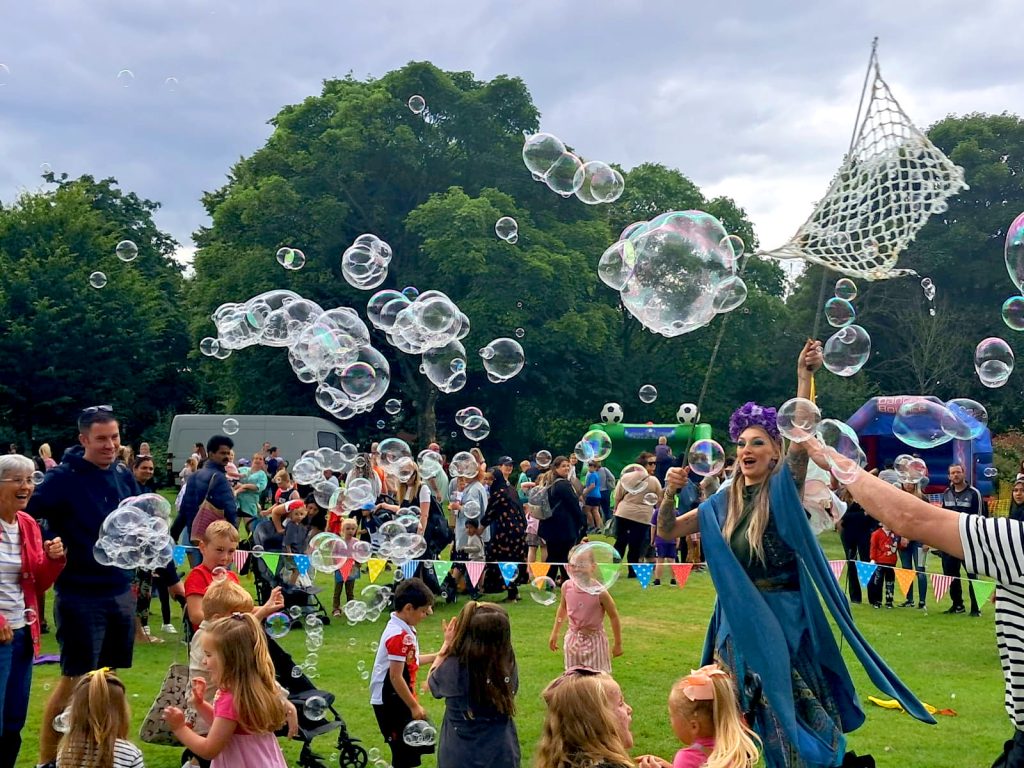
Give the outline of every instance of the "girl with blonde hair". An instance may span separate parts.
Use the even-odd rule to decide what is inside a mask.
[[[79,679],[73,689],[68,710],[57,718],[66,720],[67,730],[60,742],[56,763],[59,768],[143,768],[143,757],[139,748],[127,740],[131,717],[124,685],[111,670],[105,668],[87,674]]]

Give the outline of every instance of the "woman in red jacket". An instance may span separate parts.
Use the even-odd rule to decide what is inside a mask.
[[[23,511],[34,490],[35,463],[27,457],[11,454],[0,456],[0,768],[14,768],[21,744],[21,731],[25,722],[29,699],[33,660],[39,649],[40,621],[37,594],[45,592],[54,582],[64,565],[64,550],[59,537],[43,544],[39,527],[35,520]]]

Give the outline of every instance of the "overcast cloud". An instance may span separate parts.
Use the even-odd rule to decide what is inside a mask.
[[[374,2],[222,0],[10,0],[0,3],[0,62],[10,69],[0,85],[0,199],[9,203],[21,190],[37,188],[41,163],[73,175],[115,176],[124,188],[163,203],[156,222],[186,246],[205,219],[200,193],[220,186],[234,161],[258,148],[270,133],[267,121],[284,105],[318,93],[325,77],[382,75],[412,60],[429,60],[445,70],[472,70],[480,80],[503,74],[523,77],[542,115],[542,129],[558,134],[585,155],[631,166],[650,160],[681,169],[710,195],[729,195],[748,211],[763,246],[776,247],[792,234],[824,191],[849,142],[871,39],[879,35],[882,71],[904,108],[922,129],[950,113],[1019,111],[1024,109],[1024,49],[1009,34],[1019,26],[1019,4],[1006,0],[903,2],[897,0],[660,2],[591,0]],[[129,88],[120,87],[116,74],[126,68],[136,76]],[[164,84],[169,76],[178,79],[173,91]]]

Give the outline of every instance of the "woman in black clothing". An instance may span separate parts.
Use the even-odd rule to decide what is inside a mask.
[[[585,520],[577,495],[568,479],[570,465],[567,457],[559,456],[552,461],[551,482],[547,489],[551,510],[551,516],[539,522],[538,535],[544,540],[547,550],[547,561],[555,565],[555,573],[551,575],[557,582],[567,577],[564,566],[568,559],[569,551],[581,540],[585,526]]]
[[[488,505],[480,525],[490,526],[491,537],[486,546],[486,557],[488,562],[495,563],[508,562],[525,563],[527,551],[526,536],[526,516],[515,489],[509,484],[508,479],[514,467],[512,458],[504,455],[493,469],[493,480],[489,490]],[[507,601],[518,601],[518,578],[507,586]]]
[[[870,540],[872,532],[878,527],[877,521],[867,515],[862,507],[855,501],[844,487],[840,492],[840,498],[847,503],[847,510],[839,522],[840,534],[846,559],[865,562],[870,561]],[[862,589],[857,573],[857,568],[848,563],[847,573],[849,598],[852,603],[862,603]]]
[[[1013,486],[1010,506],[1008,515],[1010,519],[1024,521],[1024,480],[1017,480]]]

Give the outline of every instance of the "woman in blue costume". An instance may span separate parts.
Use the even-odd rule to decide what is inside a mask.
[[[734,480],[694,510],[675,516],[675,493],[688,482],[683,468],[669,470],[665,496],[659,515],[659,534],[666,540],[699,532],[718,597],[705,642],[703,665],[716,660],[732,670],[739,684],[741,701],[763,743],[764,761],[767,768],[798,768],[875,765],[873,759],[846,752],[846,736],[866,719],[823,609],[823,604],[875,685],[883,692],[897,699],[913,717],[934,724],[934,720],[855,628],[848,604],[809,526],[800,500],[808,459],[800,444],[792,444],[787,455],[777,426],[775,410],[749,402],[735,412],[730,419],[730,436],[737,448]],[[798,357],[798,397],[810,397],[814,373],[822,364],[820,343],[809,339]]]

